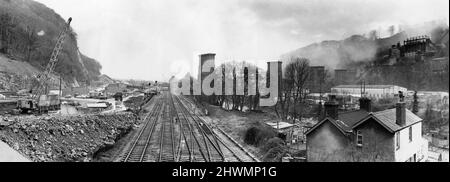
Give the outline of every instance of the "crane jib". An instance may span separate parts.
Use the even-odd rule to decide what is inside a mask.
[[[68,32],[70,29],[70,24],[73,18],[69,18],[63,29],[59,35],[55,46],[50,57],[49,63],[46,66],[44,71],[37,76],[37,85],[35,88],[31,89],[32,93],[32,95],[31,100],[37,103],[33,105],[39,105],[41,98],[45,93],[44,94],[46,85],[47,86],[48,82],[50,79],[50,74],[54,71],[56,64],[58,61],[58,57],[60,53],[63,48],[63,44]],[[32,106],[22,106],[25,108],[19,108],[22,109],[27,109],[25,110],[33,109],[37,109],[35,108],[28,108]]]

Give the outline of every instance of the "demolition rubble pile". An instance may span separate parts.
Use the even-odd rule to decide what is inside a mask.
[[[3,119],[0,129],[0,139],[33,161],[39,162],[52,161],[82,161],[86,162],[91,161],[97,151],[104,147],[114,145],[115,141],[137,124],[138,121],[136,115],[129,113],[118,113],[114,114],[87,115],[81,116],[59,117],[28,117],[30,118],[19,117]]]
[[[143,105],[147,103],[147,102],[151,97],[150,98],[146,98],[143,96],[138,96],[136,97],[132,97],[125,101],[124,102],[125,107],[129,109],[128,110],[133,112],[134,113],[139,114]]]

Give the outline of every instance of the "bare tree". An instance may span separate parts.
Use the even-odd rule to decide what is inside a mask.
[[[284,120],[289,116],[296,119],[301,117],[302,111],[307,93],[306,84],[310,74],[309,60],[305,58],[291,58],[290,63],[286,66],[284,79],[283,80],[282,97],[279,103],[279,107],[282,111],[280,113]]]

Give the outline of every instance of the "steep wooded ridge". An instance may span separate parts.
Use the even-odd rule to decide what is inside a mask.
[[[0,55],[6,57],[10,60],[23,62],[31,65],[39,70],[43,70],[48,62],[53,48],[56,43],[58,36],[67,21],[51,9],[40,3],[32,0],[0,0]],[[79,53],[77,41],[77,34],[71,29],[66,37],[64,45],[59,57],[59,61],[56,66],[55,70],[55,74],[62,76],[64,81],[69,84],[79,83],[81,84],[96,80],[101,75],[100,71],[102,67],[99,62],[80,53]]]

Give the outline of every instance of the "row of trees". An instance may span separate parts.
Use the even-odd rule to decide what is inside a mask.
[[[282,80],[281,93],[278,104],[275,108],[275,111],[280,118],[285,119],[297,119],[301,118],[304,113],[310,112],[309,106],[306,102],[306,97],[309,92],[307,83],[310,77],[310,63],[308,59],[302,58],[291,58],[286,66],[284,70],[284,75]]]
[[[221,72],[215,72],[216,76],[228,80],[232,80],[233,84],[233,88],[227,88],[233,90],[232,94],[225,94],[227,89],[224,80],[222,83],[222,95],[204,96],[195,96],[197,100],[202,101],[206,101],[213,105],[220,106],[225,109],[229,110],[233,110],[242,111],[249,110],[253,111],[258,109],[260,94],[258,91],[259,87],[257,80],[264,80],[266,76],[264,76],[264,72],[255,65],[245,62],[238,62],[235,61],[231,62],[225,63],[216,68],[221,70]],[[255,79],[256,83],[256,95],[250,95],[248,87],[250,83],[250,77]],[[238,94],[236,87],[240,84],[238,80],[243,80],[243,89],[244,95]],[[257,71],[254,73],[250,73],[249,70],[251,69]],[[191,76],[191,80],[193,79]]]
[[[224,94],[211,96],[195,96],[196,99],[202,102],[207,102],[213,105],[220,106],[225,109],[230,110],[244,111],[248,110],[252,111],[259,110],[259,101],[260,97],[265,97],[258,92],[259,86],[267,84],[267,73],[252,64],[245,62],[228,62],[217,67],[216,70],[221,69],[223,75],[215,75],[227,79],[233,80],[233,94],[229,95]],[[299,119],[304,116],[313,114],[321,113],[321,108],[318,104],[314,106],[307,102],[307,97],[311,85],[311,81],[321,81],[319,80],[311,80],[311,72],[310,61],[305,58],[294,57],[284,61],[288,63],[283,67],[284,72],[281,80],[279,92],[278,104],[272,107],[277,115],[282,119]],[[255,78],[261,82],[256,84],[256,95],[250,95],[248,90],[249,78]],[[239,79],[243,79],[244,89],[244,95],[240,95],[236,93],[236,88]],[[322,80],[324,85],[328,77],[323,74]],[[222,93],[225,93],[226,86],[224,82],[222,84]],[[257,69],[256,73],[249,73],[249,69]],[[191,86],[193,79],[191,76]],[[215,74],[219,74],[217,71]]]

